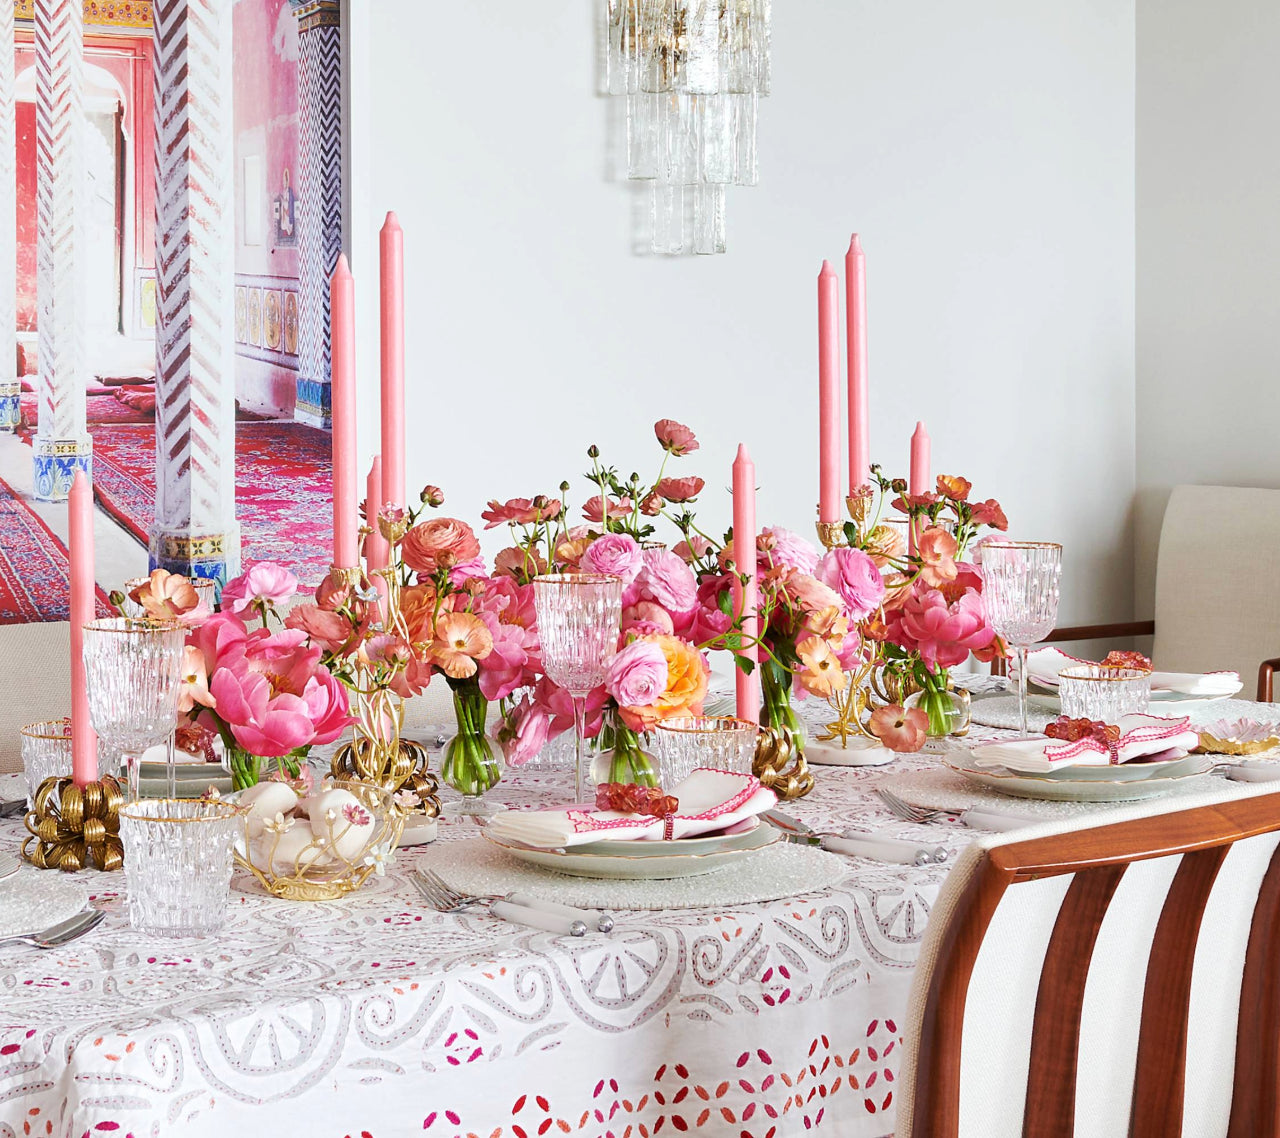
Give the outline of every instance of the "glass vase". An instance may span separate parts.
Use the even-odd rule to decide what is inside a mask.
[[[967,733],[970,725],[970,695],[967,690],[951,688],[945,680],[938,684],[932,683],[908,696],[902,705],[907,709],[918,708],[926,713],[928,720],[927,735],[932,738],[940,738],[948,736],[961,736]]]
[[[441,763],[441,774],[444,782],[462,795],[461,803],[450,803],[444,810],[445,815],[487,817],[497,809],[484,801],[483,795],[501,780],[502,767],[485,732],[488,703],[474,682],[453,688],[453,699],[458,731],[445,745]]]
[[[598,749],[591,764],[591,781],[596,784],[609,783],[633,784],[656,788],[659,784],[658,772],[659,763],[647,748],[647,738],[626,725],[615,711],[607,714],[598,739]]]
[[[791,696],[793,673],[778,661],[768,660],[760,665],[762,699],[761,728],[770,732],[780,741],[786,741],[795,753],[803,755],[805,738],[803,725],[792,705]]]
[[[300,759],[298,755],[292,754],[278,758],[264,757],[254,755],[244,748],[234,744],[226,748],[226,763],[232,777],[232,790],[237,791],[255,785],[272,773],[273,767],[277,768],[289,779],[297,779],[300,773]]]

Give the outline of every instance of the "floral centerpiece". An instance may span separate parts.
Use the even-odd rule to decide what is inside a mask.
[[[598,741],[592,774],[597,782],[657,786],[657,772],[645,738],[663,719],[700,714],[710,674],[706,651],[726,647],[730,620],[707,620],[703,580],[719,573],[705,557],[715,544],[697,529],[692,507],[705,485],[700,476],[668,477],[667,462],[695,453],[700,445],[691,429],[670,419],[655,423],[655,434],[663,454],[655,479],[643,481],[637,473],[623,479],[614,468],[602,465],[598,448],[589,447],[591,495],[582,506],[582,522],[571,525],[565,500],[571,484],[561,482],[560,495],[493,501],[483,516],[489,529],[505,524],[511,529],[512,544],[496,556],[496,571],[525,586],[541,573],[583,571],[618,576],[624,583],[620,644],[604,684],[586,699],[585,735]],[[509,764],[523,764],[553,738],[574,727],[573,705],[569,694],[543,674],[506,707],[497,733]],[[653,540],[661,520],[672,526],[681,539],[673,549]]]

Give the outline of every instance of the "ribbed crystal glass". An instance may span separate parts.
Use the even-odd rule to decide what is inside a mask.
[[[692,716],[668,719],[659,723],[656,734],[661,786],[668,791],[699,767],[747,774],[751,773],[759,728],[757,724],[732,717],[714,717]]]
[[[21,729],[21,748],[24,774],[26,781],[28,806],[32,805],[36,791],[45,779],[51,777],[69,777],[72,773],[71,721],[68,717],[63,719],[35,722]]]
[[[576,696],[584,696],[603,682],[610,663],[616,653],[619,635],[623,581],[617,576],[584,573],[539,576],[533,580],[534,597],[543,664],[546,674],[556,683]]]
[[[1082,664],[1063,669],[1059,674],[1059,691],[1062,713],[1072,718],[1081,718],[1113,724],[1123,715],[1147,711],[1150,699],[1150,670],[1096,664]]]
[[[1026,656],[1028,647],[1043,639],[1053,629],[1057,616],[1061,570],[1062,546],[1054,542],[985,542],[980,546],[984,601],[991,626],[1016,652],[1020,723],[1022,732],[1026,734]]]
[[[155,934],[177,936],[202,936],[215,932],[225,923],[232,869],[232,847],[243,828],[239,809],[228,802],[172,799],[149,799],[128,804],[120,810],[120,834],[123,845],[130,923],[134,929]]]
[[[104,741],[122,751],[129,768],[130,797],[136,797],[136,777],[139,755],[149,747],[164,742],[176,728],[182,664],[186,630],[177,624],[120,617],[99,619],[85,626],[83,649],[89,705],[94,728]]]

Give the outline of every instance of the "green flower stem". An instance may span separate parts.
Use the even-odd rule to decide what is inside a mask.
[[[445,746],[441,767],[442,776],[447,784],[467,797],[478,797],[497,784],[501,776],[501,767],[494,755],[491,744],[485,734],[485,725],[488,702],[475,684],[465,684],[453,688],[453,696],[458,732]]]
[[[928,734],[935,737],[947,736],[951,729],[950,713],[951,707],[951,698],[947,690],[949,679],[947,671],[943,668],[934,673],[921,667],[918,677],[921,681],[923,690],[918,706],[925,711],[929,721]]]
[[[793,679],[793,674],[779,659],[771,658],[760,665],[762,696],[762,726],[777,730],[788,729],[796,739],[803,741],[804,735],[803,726],[791,703],[790,697]]]
[[[659,781],[652,758],[645,750],[639,734],[618,721],[603,729],[601,742],[608,757],[608,783],[635,784],[648,787],[658,787]]]

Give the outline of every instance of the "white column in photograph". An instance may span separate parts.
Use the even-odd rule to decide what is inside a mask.
[[[156,334],[156,514],[150,537],[150,565],[224,581],[239,572],[240,540],[235,508],[234,216],[232,82],[232,0],[154,0],[153,11],[155,96],[157,321]]]
[[[16,366],[16,182],[14,5],[0,2],[0,333],[5,341],[0,347],[0,431],[12,432],[18,424],[20,401],[20,382]]]
[[[85,270],[86,238],[84,222],[87,191],[84,160],[85,131],[83,53],[83,10],[81,0],[35,0],[37,207],[37,290],[39,423],[34,445],[34,486],[37,499],[65,500],[77,467],[91,476],[92,442],[86,427],[86,388],[89,377],[87,354]]]
[[[299,338],[296,419],[328,428],[331,424],[331,372],[329,282],[343,245],[342,196],[343,135],[342,130],[342,32],[339,0],[291,0],[299,24],[299,69],[298,73],[300,186],[298,228],[300,274]]]

